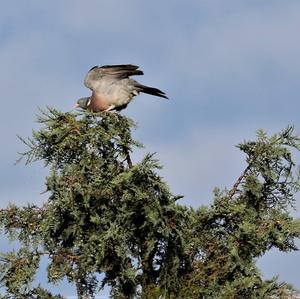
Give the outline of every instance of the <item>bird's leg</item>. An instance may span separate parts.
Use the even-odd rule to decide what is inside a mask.
[[[115,105],[111,105],[106,109],[105,108],[104,112],[109,112],[113,110],[113,108],[114,110],[116,106]]]

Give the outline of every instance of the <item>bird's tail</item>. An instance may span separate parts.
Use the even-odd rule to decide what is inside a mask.
[[[156,96],[168,99],[168,98],[163,91],[160,90],[156,88],[150,87],[140,84],[137,84],[139,85],[136,85],[136,87],[139,92],[141,92]]]

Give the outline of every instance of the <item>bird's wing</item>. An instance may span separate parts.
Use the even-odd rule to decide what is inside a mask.
[[[84,80],[84,85],[92,90],[95,90],[100,85],[99,81],[107,82],[108,84],[114,81],[126,78],[133,75],[143,75],[143,71],[137,69],[140,67],[134,65],[128,64],[126,65],[105,65],[100,67],[96,66],[91,69],[90,70],[87,74]]]

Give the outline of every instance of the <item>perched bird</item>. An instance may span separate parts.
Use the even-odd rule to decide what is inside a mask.
[[[99,67],[97,66],[93,67],[87,74],[84,80],[84,85],[88,88],[92,90],[92,95],[89,97],[80,98],[77,102],[75,107],[90,110],[94,112],[107,111],[115,110],[119,111],[127,107],[130,101],[141,92],[168,99],[164,92],[156,88],[145,86],[128,77],[135,75],[143,75],[143,73],[138,66],[128,64],[126,65],[107,65]]]

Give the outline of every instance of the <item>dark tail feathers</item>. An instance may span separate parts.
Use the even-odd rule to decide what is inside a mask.
[[[165,94],[165,93],[160,90],[156,88],[150,87],[143,85],[140,84],[136,86],[139,91],[145,93],[156,96],[168,99],[168,98]]]

